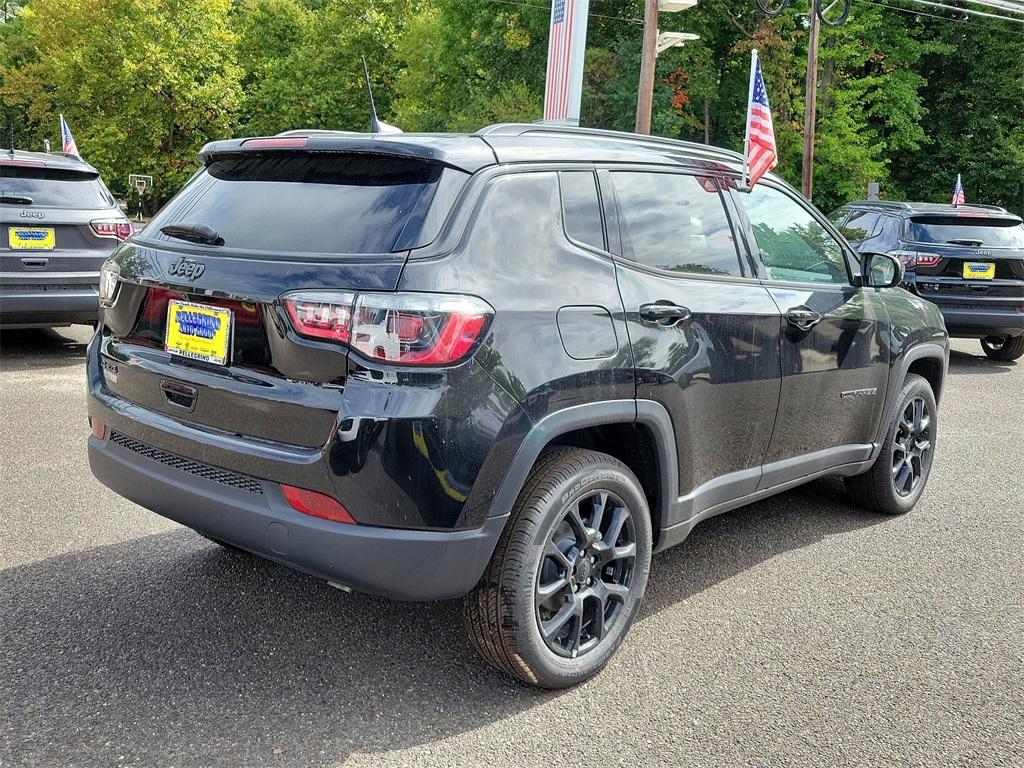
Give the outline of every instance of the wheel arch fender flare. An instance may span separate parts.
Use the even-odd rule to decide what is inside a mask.
[[[660,521],[668,519],[669,509],[678,497],[678,461],[673,426],[668,411],[658,402],[647,400],[620,399],[575,405],[550,413],[537,422],[525,437],[513,459],[494,497],[488,517],[508,516],[541,452],[562,435],[585,428],[611,424],[636,423],[648,428],[653,435],[658,466],[657,471],[660,486],[658,495],[659,510],[651,510]]]
[[[944,385],[948,369],[948,347],[936,343],[926,342],[914,346],[904,352],[890,379],[890,384],[887,392],[881,421],[876,439],[876,446],[880,447],[885,438],[885,434],[895,401],[914,363],[926,359],[934,360],[939,364],[941,372],[940,381]],[[938,401],[939,391],[934,393]]]

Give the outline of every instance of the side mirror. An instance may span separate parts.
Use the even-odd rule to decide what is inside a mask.
[[[863,284],[870,287],[881,288],[898,286],[904,279],[904,267],[902,262],[897,258],[888,254],[868,253],[862,256],[862,270]]]

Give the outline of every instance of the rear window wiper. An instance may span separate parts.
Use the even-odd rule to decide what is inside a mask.
[[[952,244],[970,246],[979,246],[979,247],[983,245],[983,241],[979,240],[971,239],[954,239],[946,241],[948,244]]]
[[[207,245],[223,245],[224,241],[215,229],[205,224],[193,223],[173,223],[161,227],[160,231],[169,237]]]
[[[0,197],[0,203],[19,205],[32,205],[34,201],[32,197],[14,195],[12,196],[4,195]]]

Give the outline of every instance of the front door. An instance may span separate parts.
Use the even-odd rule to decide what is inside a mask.
[[[766,457],[761,489],[848,463],[863,461],[870,456],[886,394],[889,354],[887,313],[875,289],[860,287],[854,278],[855,254],[824,224],[824,218],[794,194],[762,181],[750,192],[735,192],[735,198],[748,219],[744,228],[765,285],[782,315],[782,388],[778,414]]]

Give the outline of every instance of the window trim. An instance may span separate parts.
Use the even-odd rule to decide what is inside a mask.
[[[614,209],[617,233],[617,247],[614,253],[616,260],[628,266],[661,276],[679,279],[696,279],[726,281],[757,281],[758,277],[749,265],[745,265],[743,253],[739,240],[740,236],[728,195],[722,182],[726,175],[715,169],[687,167],[622,165],[599,167],[598,171],[602,194],[606,192]],[[614,173],[635,173],[664,174],[693,177],[704,175],[712,177],[716,184],[718,196],[733,243],[739,275],[720,275],[664,269],[638,261],[633,255],[627,255],[622,245],[623,211],[613,177]]]
[[[757,266],[759,278],[762,282],[777,285],[812,286],[816,289],[835,288],[840,289],[861,288],[858,270],[854,265],[859,263],[854,251],[844,238],[824,215],[801,197],[788,190],[785,185],[772,181],[766,182],[762,179],[759,183],[787,197],[808,213],[838,244],[847,268],[848,283],[844,283],[791,280],[783,280],[771,277],[764,262],[745,208],[738,198],[735,203],[740,215],[745,239],[752,258]],[[730,190],[733,196],[750,193]]]

